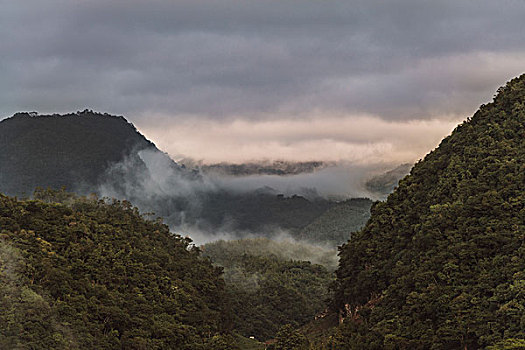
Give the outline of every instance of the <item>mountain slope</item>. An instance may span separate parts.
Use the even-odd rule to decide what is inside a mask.
[[[230,241],[217,241],[203,246],[203,254],[211,259],[215,264],[224,267],[224,276],[231,302],[234,330],[247,337],[252,336],[261,341],[275,337],[282,326],[289,324],[297,327],[306,323],[326,309],[326,301],[329,296],[328,288],[334,277],[333,272],[328,271],[326,267],[297,259],[292,260],[289,256],[307,256],[314,253],[306,251],[301,252],[301,246],[290,242],[276,242],[259,238]],[[317,253],[320,259],[331,263],[329,252],[323,251]],[[314,246],[303,246],[305,250],[313,250]]]
[[[189,227],[208,232],[227,230],[231,232],[270,232],[277,229],[296,230],[306,225],[324,212],[332,204],[322,199],[310,200],[297,196],[286,198],[270,190],[242,191],[222,188],[204,175],[180,166],[137,131],[135,127],[124,118],[87,111],[77,113],[42,116],[31,113],[19,113],[0,122],[0,193],[19,196],[30,196],[36,187],[57,189],[62,187],[80,194],[96,193],[96,195],[128,200],[145,212],[153,212],[163,217],[172,228]]]
[[[224,284],[220,268],[214,268],[207,260],[200,258],[198,250],[193,248],[187,240],[170,233],[164,224],[145,220],[126,202],[107,203],[94,199],[78,198],[62,193],[57,196],[47,191],[36,195],[43,198],[64,200],[68,205],[38,201],[20,201],[0,195],[0,310],[0,348],[7,349],[215,349],[222,332],[228,330]]]
[[[342,244],[348,240],[352,232],[359,231],[366,223],[370,216],[370,208],[373,202],[369,199],[363,198],[354,198],[336,204],[331,207],[300,231],[299,238],[312,242],[324,243],[335,247]]]
[[[365,184],[365,186],[370,192],[379,196],[383,198],[390,194],[398,184],[400,179],[408,175],[413,165],[408,163],[399,165],[395,168],[388,171],[382,174],[377,175],[368,180]]]
[[[155,146],[136,130],[132,124],[127,122],[124,118],[86,111],[72,114],[39,116],[28,113],[19,113],[10,118],[0,121],[0,186],[0,192],[13,195],[30,195],[37,186],[57,188],[64,186],[71,190],[92,192],[110,165],[123,161],[127,156],[134,155],[141,150],[148,150],[164,155]],[[144,166],[141,161],[135,156],[134,160],[138,164]]]
[[[492,103],[482,106],[471,119],[463,123],[432,152],[416,165],[386,202],[373,205],[371,218],[363,230],[352,238],[341,250],[336,302],[346,318],[335,343],[338,349],[352,348],[371,349],[479,349],[506,341],[518,343],[525,338],[525,84],[524,75],[513,80],[500,90]]]

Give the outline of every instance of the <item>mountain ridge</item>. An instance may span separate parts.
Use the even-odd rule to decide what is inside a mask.
[[[0,193],[25,197],[29,197],[37,187],[59,189],[64,187],[69,191],[82,195],[94,193],[100,196],[130,201],[144,212],[153,212],[163,217],[174,230],[191,233],[197,230],[212,233],[225,230],[243,235],[247,232],[267,235],[273,231],[286,230],[295,231],[315,219],[331,205],[330,201],[320,198],[309,200],[300,196],[279,196],[268,189],[241,191],[222,188],[199,172],[179,165],[147,139],[125,117],[86,111],[68,114],[39,115],[35,113],[19,113],[0,122],[0,186]]]
[[[67,114],[39,115],[35,113],[19,113],[0,121],[0,147],[3,151],[0,155],[0,191],[12,195],[30,195],[36,187],[51,187],[57,189],[65,186],[69,191],[88,192],[92,191],[111,164],[121,162],[126,157],[133,157],[137,164],[144,166],[142,161],[134,156],[136,151],[145,149],[163,154],[152,142],[148,140],[130,123],[124,117],[98,113],[88,110]]]
[[[417,163],[385,202],[378,202],[372,207],[370,221],[341,249],[336,288],[335,301],[344,319],[334,344],[343,349],[353,349],[358,343],[361,349],[395,348],[400,349],[502,348],[506,344],[525,342],[525,321],[523,317],[525,282],[525,118],[525,75],[521,75],[498,90],[493,102],[482,106],[474,115],[459,126],[422,160]]]

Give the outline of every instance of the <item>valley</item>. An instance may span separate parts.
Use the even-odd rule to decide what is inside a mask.
[[[520,76],[498,90],[496,97],[464,122],[414,166],[404,164],[379,174],[377,169],[360,178],[352,196],[333,197],[314,187],[290,186],[297,179],[323,174],[340,165],[321,161],[203,165],[177,163],[123,118],[89,111],[60,115],[21,113],[0,121],[0,225],[0,302],[1,348],[17,348],[19,344],[30,344],[31,348],[78,349],[334,349],[519,349],[524,341],[523,313],[525,204],[525,76]],[[288,184],[276,189],[268,184]]]

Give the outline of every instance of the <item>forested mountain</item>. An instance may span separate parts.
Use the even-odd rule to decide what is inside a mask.
[[[370,209],[372,205],[372,200],[365,198],[354,198],[337,203],[330,208],[312,222],[300,230],[300,232],[297,236],[301,239],[306,241],[322,243],[335,247],[344,243],[349,239],[352,232],[359,231],[366,223],[370,216]]]
[[[432,152],[414,166],[409,176],[403,179],[388,199],[373,206],[371,218],[365,227],[341,249],[335,301],[346,319],[331,343],[338,349],[519,349],[525,348],[525,74],[500,88],[493,102],[482,106],[471,118],[460,125]]]
[[[63,186],[72,191],[94,192],[109,166],[122,161],[128,156],[139,167],[146,167],[136,153],[141,150],[149,150],[165,157],[167,161],[172,161],[122,117],[96,113],[86,110],[86,111],[63,115],[36,115],[32,113],[19,113],[0,122],[0,193],[15,195],[31,195],[36,187],[51,187],[57,189]]]
[[[191,228],[213,233],[223,229],[243,235],[246,231],[266,233],[278,229],[297,231],[311,222],[331,206],[330,202],[322,198],[309,199],[299,196],[280,196],[270,188],[247,191],[223,188],[216,184],[203,173],[180,166],[137,131],[125,118],[87,111],[64,115],[37,115],[33,113],[21,113],[0,121],[0,193],[25,197],[30,196],[37,187],[59,189],[63,186],[69,191],[84,195],[95,193],[100,196],[129,200],[144,212],[153,212],[163,217],[172,228]],[[313,163],[303,166],[309,168],[322,165]]]
[[[230,315],[227,311],[225,288],[220,269],[212,266],[187,239],[171,234],[166,226],[160,223],[143,219],[129,203],[114,201],[109,203],[93,198],[79,198],[63,193],[54,194],[43,190],[35,196],[52,202],[60,199],[64,204],[34,200],[20,201],[0,194],[0,314],[0,349],[229,349],[234,348],[226,334],[231,330]]]
[[[278,237],[278,240],[259,237],[257,238],[246,238],[234,240],[220,240],[202,245],[203,255],[212,257],[213,261],[217,262],[222,266],[227,266],[230,257],[234,260],[243,255],[264,256],[274,256],[281,260],[309,261],[315,264],[321,265],[334,272],[338,265],[337,250],[335,247],[324,247],[314,244],[310,244],[303,241],[297,242],[285,237]]]
[[[205,173],[214,173],[222,175],[242,176],[253,175],[278,175],[282,176],[289,175],[296,175],[306,173],[310,173],[324,168],[333,165],[332,163],[319,161],[298,162],[282,161],[251,162],[238,164],[227,163],[205,164],[195,164],[190,160],[183,160],[182,163],[189,168],[197,168]]]
[[[366,188],[372,193],[376,194],[382,198],[386,196],[391,193],[398,184],[399,180],[408,175],[413,165],[406,163],[398,166],[397,167],[386,172],[372,177],[365,184]]]
[[[261,190],[250,192],[235,192],[223,190],[202,193],[200,197],[200,207],[198,211],[186,212],[185,221],[198,224],[198,226],[208,231],[218,228],[224,228],[230,232],[239,231],[241,236],[245,233],[266,232],[270,233],[282,229],[288,230],[293,235],[321,215],[334,204],[326,199],[320,198],[310,200],[301,196],[293,195],[289,197],[274,194],[273,191]]]
[[[210,258],[215,264],[224,267],[224,276],[231,305],[234,329],[246,338],[252,336],[261,341],[275,337],[282,326],[288,325],[299,327],[313,319],[316,315],[326,309],[329,296],[329,285],[334,281],[334,274],[325,267],[305,261],[290,259],[289,255],[296,256],[301,254],[299,245],[288,242],[279,243],[260,238],[231,241],[220,241],[207,244],[202,248],[204,255]],[[317,254],[319,260],[332,264],[334,255],[328,251],[314,252],[309,251],[313,255]],[[306,251],[302,254],[306,260],[309,252]],[[313,249],[313,247],[302,246],[306,249]]]

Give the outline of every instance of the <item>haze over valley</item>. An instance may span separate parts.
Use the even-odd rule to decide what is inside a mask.
[[[525,349],[525,5],[524,1],[422,1],[206,0],[109,0],[0,0],[0,335],[0,349],[53,350],[384,350],[514,350]]]

